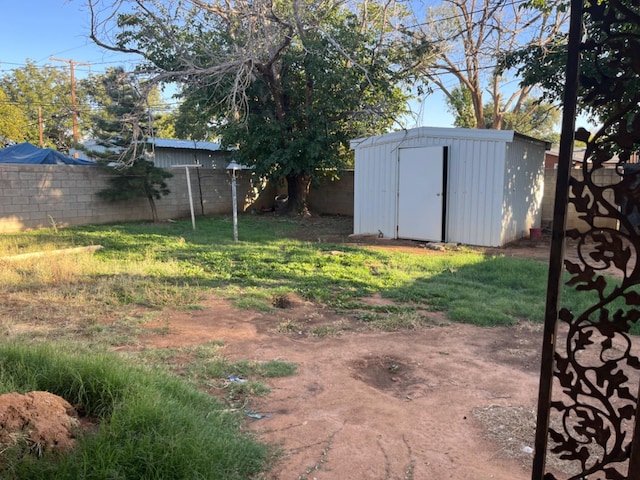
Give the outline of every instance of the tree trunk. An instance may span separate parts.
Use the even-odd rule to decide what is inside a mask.
[[[308,175],[298,175],[292,174],[286,176],[288,188],[288,194],[287,209],[289,213],[296,214],[309,215],[308,198],[311,182],[311,177]]]
[[[154,223],[157,223],[158,221],[157,209],[155,204],[154,197],[150,195],[147,197],[149,201],[152,214],[152,219]]]

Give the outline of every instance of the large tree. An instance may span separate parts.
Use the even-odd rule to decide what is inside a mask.
[[[74,110],[72,105],[70,75],[66,69],[49,66],[40,67],[27,60],[26,65],[0,77],[0,89],[4,90],[7,97],[7,101],[19,108],[28,120],[24,134],[24,140],[37,145],[39,141],[39,125],[43,131],[43,142],[45,147],[52,147],[66,153],[73,143],[72,127]],[[77,105],[86,105],[86,93],[82,87],[78,85],[76,89]],[[87,113],[87,109],[79,108],[80,117]]]
[[[544,101],[540,98],[529,97],[524,103],[524,107],[514,111],[505,112],[501,125],[503,129],[515,130],[523,134],[548,141],[552,143],[558,143],[559,135],[556,130],[560,117],[560,111],[554,104]],[[476,128],[476,123],[471,96],[468,90],[463,88],[455,88],[447,102],[449,110],[454,116],[454,126],[464,128]],[[484,118],[486,127],[493,125],[493,115],[496,109],[490,102],[484,105]],[[505,111],[504,107],[500,107],[499,111]]]
[[[5,92],[0,87],[0,148],[13,143],[20,143],[26,141],[26,135],[29,124],[21,108],[9,99]]]
[[[510,116],[530,116],[527,110],[539,108],[530,100],[536,85],[516,85],[510,71],[498,68],[504,55],[528,45],[544,46],[554,41],[557,34],[566,28],[568,17],[562,0],[549,0],[544,10],[526,8],[519,2],[505,2],[501,0],[444,0],[442,6],[428,9],[425,20],[418,26],[404,29],[414,45],[430,45],[434,52],[435,62],[430,55],[427,64],[418,64],[416,68],[441,90],[468,127],[501,129],[505,127],[505,120]],[[492,111],[485,112],[488,105]],[[463,106],[467,110],[458,110]]]
[[[350,10],[343,1],[293,0],[287,2],[232,0],[178,2],[130,0],[116,2],[117,10],[105,9],[113,3],[88,0],[93,16],[93,38],[98,44],[109,48],[141,54],[148,60],[147,70],[158,81],[181,82],[184,100],[177,126],[179,135],[191,133],[195,137],[219,136],[223,144],[237,148],[238,160],[254,167],[256,173],[287,179],[290,205],[304,210],[309,186],[324,170],[339,171],[348,158],[348,141],[358,136],[385,131],[407,109],[407,96],[401,84],[411,80],[409,71],[403,68],[404,57],[395,41],[393,23],[405,12],[391,0],[382,4],[365,1]],[[118,32],[111,40],[101,33],[112,30],[107,20],[117,18]]]
[[[589,14],[583,18],[584,40],[581,45],[580,82],[578,93],[578,107],[595,121],[606,121],[613,111],[635,105],[640,86],[636,74],[639,69],[633,62],[635,58],[625,60],[621,51],[625,44],[619,45],[607,38],[607,33],[602,21]],[[551,41],[544,45],[529,45],[507,55],[503,61],[503,69],[516,69],[523,87],[538,85],[542,89],[546,100],[559,104],[562,100],[565,83],[567,56],[568,33],[560,32]],[[598,101],[602,92],[594,93],[599,82],[621,69],[627,72],[618,73],[617,90],[609,92],[613,97],[609,103]],[[640,19],[640,14],[630,0],[609,1],[593,5],[590,9],[607,10],[614,7]],[[620,20],[616,26],[621,32],[620,38],[626,42],[631,38],[640,38],[640,23],[636,23]],[[543,9],[547,8],[545,0],[535,0],[530,3]],[[607,39],[608,43],[600,44],[603,37]],[[629,55],[633,51],[625,50],[624,55]]]
[[[580,47],[580,79],[577,93],[578,107],[581,113],[586,113],[599,127],[593,135],[585,131],[577,132],[576,139],[587,142],[588,152],[602,150],[599,162],[616,152],[625,161],[640,150],[640,139],[635,131],[640,123],[640,13],[636,2],[632,0],[609,0],[601,2],[586,2],[583,18],[583,35]],[[563,96],[566,71],[568,38],[567,34],[557,34],[551,43],[544,46],[531,45],[506,57],[503,68],[517,68],[523,86],[540,85],[549,101],[560,103]],[[542,9],[547,9],[546,0],[537,0],[530,2]]]

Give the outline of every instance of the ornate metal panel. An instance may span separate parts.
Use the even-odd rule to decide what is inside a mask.
[[[536,450],[532,479],[537,480],[562,478],[545,470],[547,452],[558,456],[579,472],[565,475],[566,479],[640,479],[640,434],[637,430],[640,375],[640,338],[629,333],[640,319],[640,222],[635,218],[640,216],[640,168],[631,163],[640,147],[640,0],[590,0],[583,5],[582,0],[571,2],[572,12],[564,114],[552,241],[536,438]],[[580,170],[571,168],[576,97],[602,120],[602,126],[594,134],[581,130],[574,135],[588,144]],[[562,282],[584,294],[585,306],[573,311],[559,305]],[[573,206],[583,222],[582,228],[565,231],[567,202]],[[609,175],[604,181],[600,171],[614,167],[616,175]],[[575,260],[564,259],[569,248],[575,249]],[[582,60],[578,85],[577,78],[580,56]],[[568,278],[563,276],[562,260]]]

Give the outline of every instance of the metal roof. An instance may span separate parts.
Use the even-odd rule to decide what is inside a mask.
[[[222,150],[220,144],[212,142],[189,140],[166,139],[158,138],[151,138],[146,141],[158,148],[168,148],[183,149],[200,150],[217,151]]]

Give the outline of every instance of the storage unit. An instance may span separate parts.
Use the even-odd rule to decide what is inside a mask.
[[[486,246],[500,246],[529,234],[529,228],[540,226],[544,173],[544,156],[550,145],[546,142],[521,135],[513,131],[423,127],[351,141],[351,147],[355,152],[354,203],[354,234],[377,234],[385,237]]]

